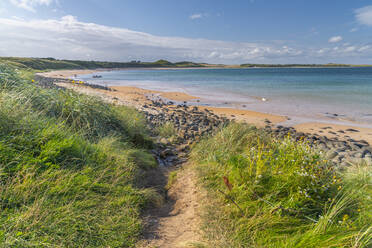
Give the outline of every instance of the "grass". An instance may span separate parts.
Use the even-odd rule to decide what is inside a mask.
[[[176,182],[177,178],[178,171],[171,171],[168,176],[168,181],[166,186],[165,187],[166,190],[169,190],[172,186]]]
[[[178,138],[178,132],[173,123],[171,122],[167,122],[157,128],[157,134],[162,137],[169,139],[172,142],[177,140]]]
[[[142,225],[140,216],[142,209],[152,204],[157,196],[153,190],[142,188],[141,181],[147,169],[156,166],[156,161],[146,150],[152,146],[143,116],[133,109],[106,104],[95,98],[82,95],[66,90],[42,89],[32,82],[30,73],[19,70],[15,71],[12,67],[0,65],[0,233],[0,247],[133,247],[141,233]]]
[[[280,140],[274,138],[264,131],[245,124],[232,124],[218,132],[215,136],[202,141],[194,147],[191,157],[197,168],[200,181],[208,191],[206,202],[204,230],[212,246],[219,247],[369,247],[371,243],[372,231],[371,190],[372,173],[371,168],[362,165],[352,167],[347,171],[341,172],[337,170],[306,143],[296,142],[288,138]]]

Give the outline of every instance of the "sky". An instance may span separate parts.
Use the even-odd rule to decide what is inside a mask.
[[[0,0],[0,56],[43,57],[52,57],[60,59],[71,59],[117,61],[129,61],[133,60],[150,61],[165,59],[172,61],[188,61],[231,64],[252,63],[337,63],[372,64],[372,0],[213,0],[71,0]]]

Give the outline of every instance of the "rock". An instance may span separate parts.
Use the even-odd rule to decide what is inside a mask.
[[[173,151],[171,149],[167,148],[163,150],[160,152],[160,157],[164,159],[165,158],[169,156],[174,155]]]
[[[348,129],[346,129],[346,131],[353,132],[359,132],[359,130],[354,129],[350,128]]]
[[[331,150],[331,151],[327,153],[327,158],[330,160],[334,159],[337,155],[338,157],[338,152],[334,151],[336,150]]]
[[[366,149],[362,151],[362,157],[372,157],[372,152],[370,150]]]
[[[170,145],[170,141],[169,140],[165,138],[161,138],[159,142],[162,144],[166,145]]]

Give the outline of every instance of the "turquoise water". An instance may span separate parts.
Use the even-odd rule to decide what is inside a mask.
[[[93,83],[109,85],[125,85],[136,86],[149,89],[168,91],[179,91],[202,97],[201,104],[223,106],[228,106],[290,116],[296,119],[317,119],[322,120],[330,119],[336,121],[354,121],[367,124],[372,124],[372,68],[260,68],[238,69],[196,69],[142,70],[123,70],[97,73],[104,77],[94,80],[91,75],[83,75],[79,78]],[[262,101],[263,97],[268,101]]]

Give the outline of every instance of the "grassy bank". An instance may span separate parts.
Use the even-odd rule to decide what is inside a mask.
[[[0,241],[1,247],[133,247],[142,229],[140,217],[141,211],[157,196],[152,190],[143,188],[141,182],[147,169],[156,166],[156,162],[147,150],[152,144],[147,135],[147,128],[143,116],[133,109],[125,107],[119,107],[107,104],[95,98],[77,94],[72,91],[40,88],[31,81],[32,74],[14,70],[8,66],[0,65]]]
[[[193,150],[192,159],[199,173],[199,180],[207,190],[204,231],[212,247],[370,247],[372,235],[372,212],[371,187],[372,173],[371,169],[362,165],[356,165],[343,172],[334,169],[333,165],[321,157],[318,152],[312,149],[305,143],[294,142],[289,138],[279,141],[263,131],[247,125],[239,124],[232,124],[219,132],[214,136],[199,143]]]

